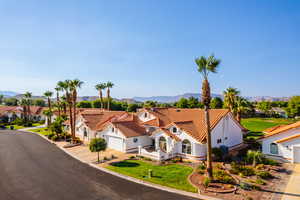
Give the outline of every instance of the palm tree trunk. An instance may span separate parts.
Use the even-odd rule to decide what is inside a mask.
[[[51,104],[50,97],[48,97],[48,101],[49,111],[52,112]],[[49,123],[48,121],[49,128],[50,126],[52,122],[51,123],[52,118],[51,120],[51,115],[49,115]]]
[[[69,109],[69,120],[71,132],[72,140],[73,143],[74,141],[75,138],[73,136],[73,121],[72,106],[72,101],[69,96],[68,98],[67,96],[67,100]]]
[[[238,122],[241,122],[241,116],[240,112],[237,112],[236,118]]]
[[[59,93],[57,90],[57,99],[58,113],[59,118],[61,115],[60,101],[59,97]]]
[[[101,104],[101,109],[103,109],[103,97],[102,90],[99,90],[99,96]]]
[[[74,90],[73,95],[73,127],[72,138],[73,136],[75,140],[75,130],[76,116],[76,104],[77,96],[77,92],[78,91]]]
[[[107,88],[107,104],[108,102],[107,108],[109,112],[110,109],[110,90],[111,89]]]
[[[205,108],[204,113],[205,111],[205,121],[206,125],[207,139],[207,170],[208,176],[211,180],[212,176],[213,178],[212,173],[212,154],[211,137],[210,125],[209,112],[209,108],[206,104]]]

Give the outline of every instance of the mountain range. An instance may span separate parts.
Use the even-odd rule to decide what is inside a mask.
[[[129,103],[134,103],[150,101],[156,101],[162,103],[172,103],[177,101],[181,99],[182,98],[187,98],[194,97],[200,99],[202,94],[198,93],[186,93],[184,94],[172,96],[160,96],[140,97],[126,98],[118,99],[114,99],[116,100]],[[282,97],[262,96],[249,96],[244,98],[248,99],[250,101],[288,101],[290,97]],[[7,98],[10,97],[14,97],[20,99],[23,95],[13,91],[0,91],[0,94],[5,95],[3,96]],[[92,101],[98,99],[98,97],[96,96],[80,96],[79,98],[78,96],[78,101]],[[223,99],[223,95],[212,93],[212,97],[219,97]],[[39,98],[44,98],[41,96],[33,96],[34,99]]]

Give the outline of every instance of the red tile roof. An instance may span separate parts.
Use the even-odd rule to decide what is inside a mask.
[[[273,131],[272,128],[267,129],[264,131],[262,131],[267,133],[266,135],[262,137],[262,139],[265,138],[281,133],[292,129],[299,128],[300,128],[300,121],[296,122],[292,124],[284,125],[273,127]]]

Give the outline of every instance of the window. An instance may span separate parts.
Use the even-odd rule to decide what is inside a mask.
[[[144,118],[147,118],[148,116],[148,114],[146,113],[144,113]]]
[[[217,144],[222,143],[222,139],[217,139]]]
[[[167,150],[167,143],[165,137],[160,137],[159,140],[159,147],[161,151],[166,152]]]
[[[182,143],[182,153],[189,154],[191,154],[191,144],[189,140],[185,139]]]
[[[87,130],[88,129],[84,128],[84,137],[87,137]]]
[[[134,138],[133,141],[134,143],[138,142],[138,138]]]
[[[227,137],[223,138],[226,140],[229,138]]]
[[[278,154],[278,145],[275,143],[271,143],[270,146],[270,153],[273,154]]]
[[[113,126],[112,128],[112,132],[116,131],[115,130]]]
[[[177,132],[177,128],[175,127],[174,126],[172,130],[174,134],[175,133]]]

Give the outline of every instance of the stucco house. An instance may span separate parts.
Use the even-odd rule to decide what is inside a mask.
[[[79,118],[76,128],[78,136],[84,133],[84,127],[89,130],[85,133],[87,139],[98,137],[104,138],[107,142],[109,148],[124,152],[131,152],[136,151],[138,154],[158,160],[163,160],[178,156],[190,159],[198,160],[205,159],[206,153],[206,135],[204,117],[204,110],[200,109],[155,108],[145,108],[140,110],[135,114],[119,112],[113,116],[109,114],[112,111],[106,111],[105,115],[109,115],[112,117],[106,117],[100,120],[95,118],[98,116],[90,116],[90,119],[82,114]],[[238,123],[228,109],[212,109],[210,112],[210,120],[212,132],[212,147],[227,146],[230,150],[240,146],[243,142],[243,136],[245,129]],[[91,122],[90,124],[83,120]]]
[[[297,122],[292,124],[276,126],[265,130],[264,132],[266,135],[262,138],[260,140],[262,144],[262,152],[267,155],[283,158],[291,162],[296,163],[300,163],[300,121]]]
[[[1,121],[6,120],[4,121],[10,122],[14,121],[17,117],[20,118],[22,118],[23,114],[23,107],[21,106],[0,106],[0,119]],[[44,107],[36,106],[30,106],[30,116],[33,121],[36,121],[45,120],[45,116],[43,114]]]

